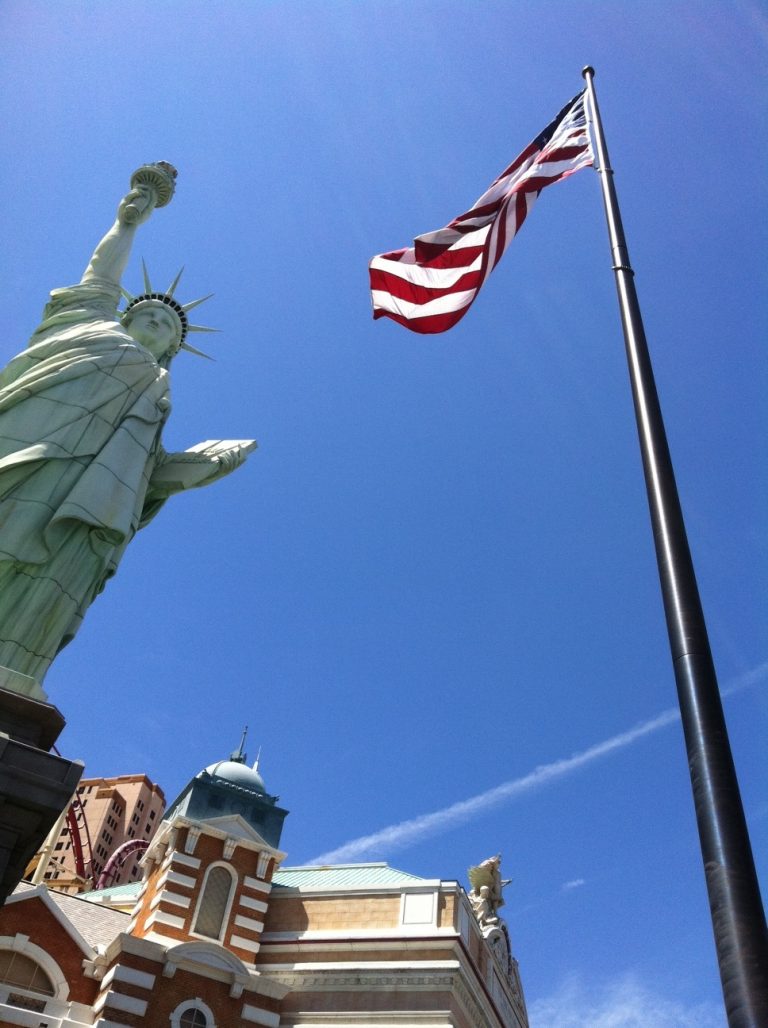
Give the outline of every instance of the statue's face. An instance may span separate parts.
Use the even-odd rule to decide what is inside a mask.
[[[178,323],[173,313],[161,304],[151,304],[142,308],[131,315],[128,323],[125,327],[129,335],[152,353],[156,360],[161,359],[176,340],[178,335]]]

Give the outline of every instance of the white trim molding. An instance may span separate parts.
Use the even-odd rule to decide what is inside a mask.
[[[251,1023],[263,1026],[266,1028],[278,1028],[280,1021],[280,1015],[276,1013],[258,1008],[250,1004],[244,1004],[241,1013],[242,1019]]]
[[[241,895],[239,901],[239,906],[261,913],[265,913],[268,909],[268,904],[262,901],[245,895]]]

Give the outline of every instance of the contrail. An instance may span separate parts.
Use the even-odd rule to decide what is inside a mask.
[[[470,819],[489,809],[565,777],[598,759],[625,748],[680,719],[679,709],[672,707],[653,718],[571,756],[537,767],[526,775],[439,810],[386,827],[372,834],[354,839],[307,862],[311,864],[327,864],[343,862],[374,851],[390,852],[401,849]],[[758,683],[768,675],[768,661],[734,680],[721,694],[726,697]]]

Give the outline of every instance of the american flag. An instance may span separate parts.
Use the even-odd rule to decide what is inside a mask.
[[[465,314],[483,284],[522,225],[542,189],[594,163],[584,106],[586,95],[582,92],[569,102],[545,130],[536,137],[467,212],[452,221],[445,228],[416,237],[414,246],[378,255],[369,263],[374,318],[388,317],[418,333],[438,333],[453,327]]]

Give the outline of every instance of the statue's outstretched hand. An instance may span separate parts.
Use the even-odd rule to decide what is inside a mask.
[[[244,463],[253,446],[247,447],[240,443],[218,453],[216,457],[221,467],[220,475],[226,475]]]
[[[117,219],[123,226],[138,226],[148,220],[157,203],[157,197],[154,190],[149,185],[139,184],[136,188],[132,189],[121,201],[118,208]]]
[[[209,440],[192,447],[182,452],[164,454],[152,474],[151,481],[152,488],[157,491],[163,491],[168,494],[208,484],[228,474],[241,465],[258,444],[253,440]]]

